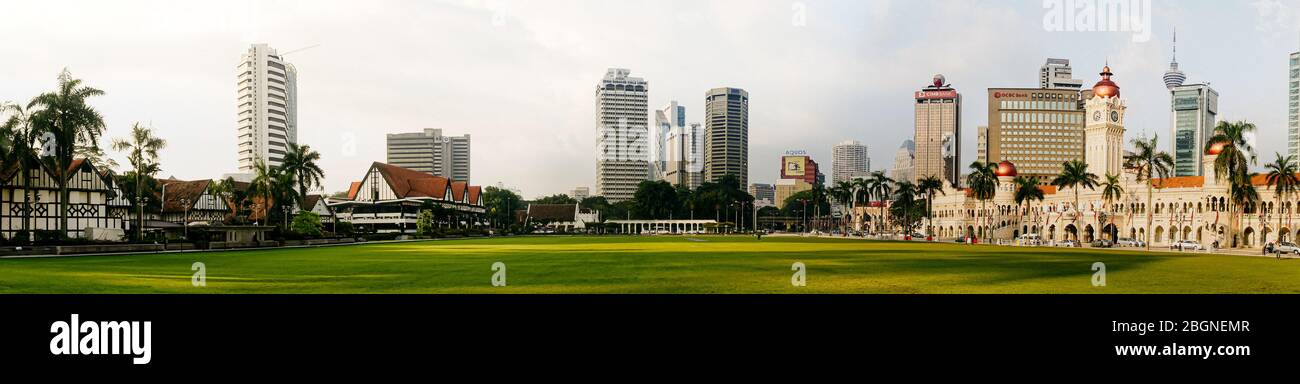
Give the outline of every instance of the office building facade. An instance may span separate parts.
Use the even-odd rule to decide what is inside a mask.
[[[848,140],[839,143],[833,147],[832,170],[832,182],[837,183],[844,181],[851,181],[858,178],[865,178],[870,170],[870,160],[868,156],[868,147],[855,140]]]
[[[254,44],[242,56],[237,75],[237,133],[238,169],[244,173],[254,172],[257,161],[263,161],[268,166],[280,166],[289,148],[297,143],[296,85],[297,75],[296,68],[281,57],[277,51],[264,44]]]
[[[960,177],[961,147],[959,143],[961,135],[960,116],[961,101],[960,94],[946,82],[943,75],[934,75],[932,84],[915,93],[915,115],[914,138],[915,148],[913,162],[914,169],[913,176],[907,180],[912,181],[930,176],[936,176],[952,185],[956,185]]]
[[[404,168],[461,181],[471,182],[471,142],[470,135],[454,136],[445,136],[442,129],[426,129],[421,132],[392,134],[386,135],[387,163]]]
[[[998,163],[1004,161],[1015,163],[1021,176],[1038,176],[1045,183],[1060,173],[1064,163],[1073,160],[1083,160],[1085,154],[1084,109],[1079,99],[1081,93],[1076,90],[1058,89],[1011,88],[990,88],[988,92],[988,105],[987,162]]]
[[[644,79],[630,76],[630,69],[611,68],[597,85],[595,90],[597,112],[596,193],[612,203],[631,200],[640,182],[648,180],[652,172],[648,145],[649,137],[648,83]]]
[[[741,186],[748,184],[748,107],[749,95],[747,91],[737,88],[716,88],[706,92],[705,109],[703,178],[707,181],[717,182],[727,175],[735,176]]]

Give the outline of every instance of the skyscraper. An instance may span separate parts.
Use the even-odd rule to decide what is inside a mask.
[[[596,182],[597,194],[604,197],[611,203],[621,202],[632,198],[640,182],[648,179],[651,173],[650,156],[647,146],[649,138],[648,84],[644,79],[630,76],[630,69],[611,68],[596,86],[597,124],[598,139],[596,152],[597,168]]]
[[[1300,52],[1290,53],[1289,66],[1289,85],[1288,136],[1287,140],[1288,146],[1288,154],[1292,156],[1300,156]]]
[[[961,136],[960,123],[960,109],[961,101],[959,93],[946,83],[943,75],[934,75],[932,84],[915,93],[915,115],[914,140],[915,144],[914,171],[909,181],[913,181],[930,176],[936,176],[952,185],[957,185],[960,175],[960,167],[958,163],[961,158],[959,140]]]
[[[1204,174],[1202,158],[1205,143],[1214,133],[1217,115],[1218,93],[1207,84],[1189,84],[1177,86],[1171,89],[1172,100],[1171,105],[1171,127],[1174,149],[1173,154],[1175,176],[1200,176]]]
[[[655,112],[655,142],[654,178],[664,180],[674,185],[683,185],[693,189],[700,186],[703,157],[703,130],[698,123],[686,125],[685,108],[672,100],[667,107]]]
[[[977,126],[977,139],[976,148],[977,152],[975,161],[983,163],[989,162],[988,151],[988,133],[989,129],[987,125]]]
[[[668,163],[671,160],[668,153],[669,146],[668,141],[675,129],[685,127],[685,107],[679,105],[674,99],[665,108],[655,111],[655,124],[653,146],[652,151],[653,155],[654,175],[656,179],[664,179],[664,175],[667,171]]]
[[[387,163],[409,169],[449,178],[456,181],[470,182],[471,169],[470,164],[470,135],[456,136],[444,136],[442,129],[425,129],[421,132],[392,134],[386,135]]]
[[[843,181],[850,181],[856,178],[865,178],[870,169],[870,160],[868,156],[868,148],[855,140],[847,140],[833,146],[832,172],[832,182],[837,183]]]
[[[276,51],[265,44],[254,44],[242,56],[237,75],[237,134],[239,171],[247,173],[253,172],[257,161],[262,160],[269,166],[280,166],[289,147],[297,144],[296,107],[296,70],[294,66],[286,62]]]
[[[737,88],[716,88],[706,92],[705,115],[705,140],[703,176],[706,181],[716,182],[728,175],[733,175],[739,180],[739,186],[747,186],[748,166],[748,105],[749,95],[745,90]]]
[[[1083,159],[1085,155],[1084,111],[1078,90],[1061,89],[1011,88],[989,88],[988,96],[987,162],[997,163],[1008,160],[1016,165],[1020,176],[1037,176],[1045,183],[1061,172],[1064,162]]]
[[[1048,58],[1045,64],[1040,68],[1039,81],[1039,88],[1044,89],[1065,89],[1080,90],[1083,85],[1083,79],[1072,79],[1072,71],[1069,59]]]
[[[908,180],[914,180],[914,166],[915,144],[911,139],[903,141],[896,153],[893,166],[889,173],[889,177],[897,181]]]

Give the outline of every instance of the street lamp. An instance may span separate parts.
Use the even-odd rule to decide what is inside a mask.
[[[183,209],[183,236],[188,240],[188,211],[190,207],[190,202],[188,198],[180,199]]]
[[[807,204],[808,200],[804,198],[798,199],[802,204],[801,214],[802,218],[802,232],[808,232],[807,223]]]

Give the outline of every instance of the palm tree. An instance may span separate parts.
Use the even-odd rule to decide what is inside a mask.
[[[971,173],[967,177],[967,182],[968,188],[972,191],[973,197],[980,201],[981,207],[978,216],[987,216],[986,207],[986,201],[995,197],[997,188],[1000,182],[997,176],[997,164],[986,162],[976,161],[970,164]],[[983,227],[984,222],[978,222]]]
[[[254,176],[249,188],[249,195],[262,198],[265,204],[267,219],[270,220],[270,215],[275,212],[285,212],[285,224],[287,229],[287,207],[292,207],[301,199],[296,189],[296,181],[293,175],[278,167],[268,166],[259,158],[254,165]]]
[[[11,112],[10,116],[0,127],[0,134],[9,145],[4,157],[5,162],[15,161],[19,166],[19,177],[21,181],[21,189],[23,190],[22,231],[26,233],[30,231],[31,211],[29,207],[31,198],[29,170],[32,165],[30,160],[35,158],[37,153],[35,144],[36,136],[39,133],[30,113],[20,104],[11,103],[0,106],[0,114],[7,110]]]
[[[1147,202],[1144,207],[1147,213],[1146,228],[1145,233],[1150,235],[1153,221],[1152,201],[1156,180],[1162,180],[1168,177],[1173,166],[1173,158],[1168,153],[1158,150],[1158,134],[1149,140],[1135,139],[1131,142],[1135,145],[1134,152],[1125,156],[1125,168],[1135,173],[1137,182],[1147,182]],[[1148,238],[1146,242],[1146,249],[1150,250],[1152,239]]]
[[[917,193],[926,196],[926,216],[928,220],[927,236],[933,236],[933,220],[932,203],[935,197],[936,193],[942,194],[946,194],[943,189],[944,182],[938,177],[933,174],[919,180],[916,186]]]
[[[1277,209],[1282,209],[1283,205],[1282,201],[1289,196],[1293,196],[1300,188],[1300,179],[1296,175],[1300,169],[1297,165],[1294,155],[1283,156],[1279,153],[1275,153],[1276,158],[1274,162],[1265,165],[1269,171],[1266,178],[1268,185],[1273,188],[1277,203]],[[1277,240],[1279,243],[1285,240],[1286,233],[1281,231],[1283,215],[1279,212],[1277,229],[1278,233]]]
[[[1258,192],[1249,181],[1258,175],[1258,173],[1250,173],[1242,177],[1247,183],[1233,183],[1229,189],[1230,198],[1233,204],[1234,211],[1241,213],[1233,223],[1239,228],[1241,225],[1240,221],[1244,216],[1246,208],[1254,206],[1260,199]],[[1245,241],[1244,235],[1242,241]]]
[[[855,216],[859,214],[856,209],[857,202],[861,199],[864,201],[870,201],[872,184],[870,179],[858,178],[853,179],[853,203],[852,210]]]
[[[1014,199],[1018,208],[1019,221],[1023,223],[1023,218],[1026,213],[1024,207],[1025,203],[1030,203],[1034,201],[1042,201],[1045,197],[1044,193],[1039,186],[1041,180],[1035,176],[1026,177],[1024,176],[1018,176],[1012,181],[1015,185]]]
[[[1079,202],[1079,191],[1081,188],[1094,189],[1098,184],[1098,178],[1095,174],[1088,172],[1086,163],[1077,159],[1063,163],[1063,171],[1055,178],[1050,183],[1059,188],[1070,188],[1074,190],[1074,208],[1076,212],[1076,220],[1081,217],[1082,211]],[[1075,240],[1079,240],[1078,235],[1078,229],[1076,228]]]
[[[918,194],[916,186],[912,183],[907,181],[902,181],[895,184],[896,190],[894,193],[894,206],[892,210],[899,213],[896,219],[903,228],[906,235],[910,236],[914,226],[911,220],[915,211],[915,199]]]
[[[54,156],[50,157],[49,166],[59,187],[59,220],[58,227],[63,237],[67,236],[67,220],[69,192],[67,183],[73,158],[78,146],[95,146],[105,127],[102,116],[92,107],[85,102],[88,98],[105,94],[101,90],[82,85],[82,80],[73,78],[66,68],[59,76],[58,90],[39,95],[28,104],[29,109],[41,108],[32,112],[32,117],[40,132],[52,134],[56,143]]]
[[[853,181],[839,181],[830,189],[830,193],[837,203],[847,210],[852,199],[855,187]],[[847,230],[848,221],[842,221],[841,225],[846,232]]]
[[[132,126],[131,137],[114,139],[112,143],[113,150],[126,152],[128,161],[133,168],[136,181],[136,200],[141,196],[142,176],[152,176],[161,170],[158,161],[158,152],[166,146],[166,141],[155,136],[151,128],[141,126],[138,122]],[[136,234],[139,240],[143,240],[144,218],[144,206],[140,201],[132,201],[138,208],[138,215],[139,229]]]
[[[1102,197],[1106,206],[1105,210],[1107,214],[1107,220],[1109,224],[1111,213],[1112,213],[1110,208],[1113,202],[1122,198],[1124,191],[1120,175],[1109,174],[1105,174],[1105,181],[1101,183],[1102,191]],[[1111,242],[1116,241],[1114,233],[1106,233],[1111,236]],[[1105,225],[1102,226],[1104,231]]]
[[[1250,185],[1249,172],[1249,166],[1256,163],[1257,159],[1253,146],[1246,140],[1246,136],[1256,130],[1256,125],[1245,121],[1232,122],[1222,121],[1215,128],[1215,135],[1207,140],[1205,150],[1211,152],[1217,148],[1219,152],[1214,164],[1216,178],[1220,181],[1228,181],[1230,185],[1229,191],[1231,199],[1235,202],[1239,200],[1248,200],[1248,196],[1237,196],[1237,194],[1249,194],[1245,187]],[[1244,206],[1234,204],[1234,214],[1244,214],[1241,210]],[[1234,239],[1239,228],[1232,228]],[[1232,222],[1237,225],[1236,221]]]
[[[883,232],[884,228],[884,224],[883,219],[886,199],[888,199],[892,191],[892,184],[896,181],[889,177],[882,171],[877,171],[871,174],[869,181],[869,186],[870,194],[875,195],[879,203],[879,210],[880,214],[876,221],[877,233]]]
[[[324,173],[317,163],[321,158],[319,153],[311,149],[309,145],[296,145],[291,145],[283,160],[282,170],[287,173],[293,176],[297,184],[298,196],[305,198],[307,195],[308,189],[320,186],[321,182],[324,177]]]

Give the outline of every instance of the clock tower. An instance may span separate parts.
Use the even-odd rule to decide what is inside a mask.
[[[1093,97],[1085,102],[1085,159],[1089,171],[1102,178],[1107,174],[1122,175],[1122,152],[1123,148],[1125,104],[1120,97],[1119,86],[1111,81],[1112,73],[1107,65],[1100,74],[1103,78],[1093,87]]]

